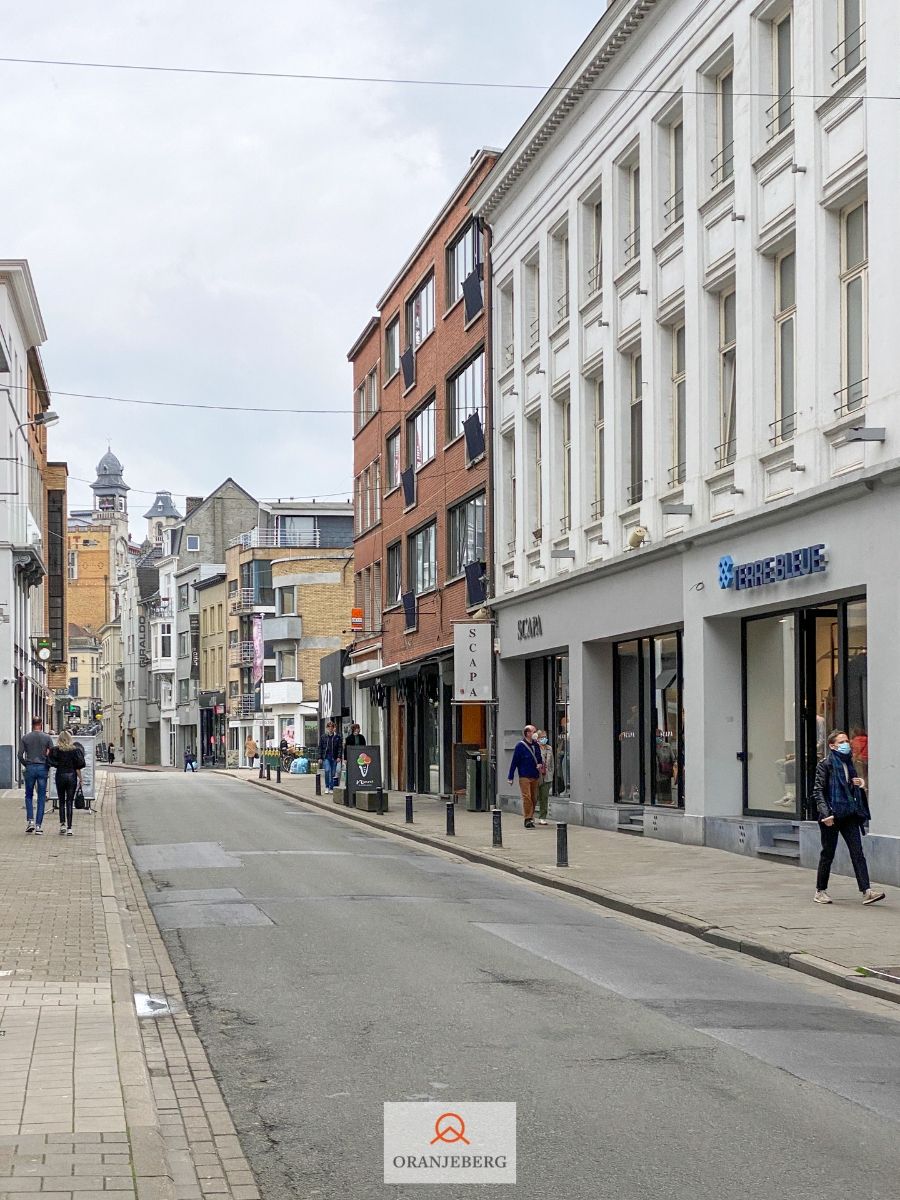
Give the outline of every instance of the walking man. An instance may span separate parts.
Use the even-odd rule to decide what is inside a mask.
[[[53,743],[49,735],[43,732],[43,721],[39,718],[34,718],[31,723],[31,732],[22,736],[18,760],[25,768],[26,833],[43,834],[42,825],[45,806],[48,776],[47,758]],[[36,822],[33,800],[35,785],[37,789],[37,805]]]
[[[333,793],[336,776],[342,757],[342,737],[336,732],[334,722],[330,719],[326,724],[325,732],[320,740],[319,755],[322,761],[325,778],[325,789],[327,795]]]
[[[543,773],[543,759],[540,745],[534,740],[536,729],[533,725],[527,725],[524,729],[522,738],[515,747],[509,769],[508,781],[511,785],[518,771],[525,829],[535,829],[534,815],[539,783]]]
[[[350,733],[347,738],[345,744],[347,747],[354,746],[362,746],[366,745],[366,738],[360,733],[360,724],[353,724]]]

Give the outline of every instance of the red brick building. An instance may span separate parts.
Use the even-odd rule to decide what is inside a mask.
[[[350,654],[351,708],[370,742],[381,742],[386,786],[434,794],[463,788],[464,747],[488,748],[488,713],[483,705],[452,706],[453,622],[468,619],[483,603],[487,566],[491,561],[488,247],[468,202],[497,159],[495,151],[479,150],[462,180],[379,301],[379,315],[371,320],[347,355],[353,367],[356,604],[363,612],[363,630],[358,633]]]

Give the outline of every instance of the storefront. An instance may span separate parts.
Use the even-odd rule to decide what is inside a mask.
[[[532,659],[526,662],[525,683],[526,692],[525,705],[529,723],[546,733],[553,752],[553,768],[550,778],[552,796],[569,796],[571,778],[569,744],[570,707],[569,702],[569,655],[564,653]]]
[[[199,754],[201,766],[222,766],[226,764],[227,753],[226,749],[227,723],[224,691],[200,692],[199,701],[200,733]]]
[[[621,803],[682,807],[684,803],[685,771],[684,744],[682,645],[682,631],[672,631],[652,636],[615,643],[613,648],[614,688],[614,733],[615,799]]]

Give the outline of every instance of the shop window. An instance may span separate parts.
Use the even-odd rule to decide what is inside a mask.
[[[615,794],[617,802],[677,807],[684,805],[683,701],[682,636],[679,631],[618,643],[614,648]]]
[[[553,769],[551,779],[551,794],[556,795],[569,795],[571,783],[570,767],[569,688],[569,658],[567,654],[560,654],[526,661],[526,717],[538,730],[546,732],[553,752]]]

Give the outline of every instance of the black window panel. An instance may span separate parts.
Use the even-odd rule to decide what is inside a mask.
[[[463,291],[466,323],[474,319],[478,314],[482,312],[484,307],[481,283],[479,272],[475,270],[466,277],[462,286]]]
[[[482,456],[485,452],[485,444],[484,433],[479,413],[473,413],[462,423],[465,436],[467,457],[470,462]]]
[[[408,347],[400,357],[400,363],[405,388],[412,386],[415,381],[415,359],[412,347]]]
[[[486,574],[486,564],[482,562],[466,563],[465,571],[468,607],[475,607],[484,603],[486,598],[485,580]]]
[[[415,472],[413,467],[410,467],[401,472],[401,484],[403,489],[405,506],[409,506],[415,503]]]
[[[405,618],[405,627],[412,630],[416,625],[416,596],[414,592],[407,592],[402,594],[402,601]]]

